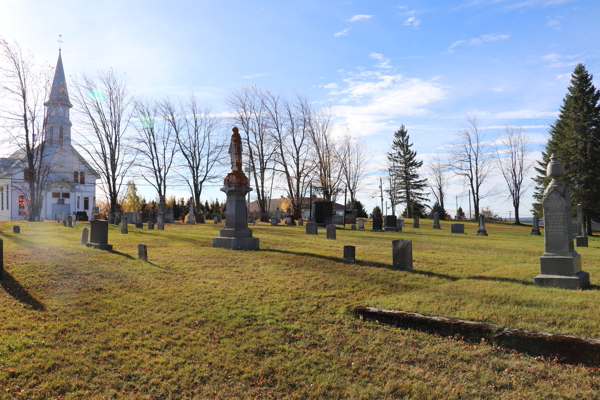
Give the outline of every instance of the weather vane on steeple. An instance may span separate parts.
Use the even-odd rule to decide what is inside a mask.
[[[61,52],[62,43],[63,43],[62,39],[62,35],[60,33],[59,36],[59,40],[56,41],[60,43],[59,46],[59,52]]]

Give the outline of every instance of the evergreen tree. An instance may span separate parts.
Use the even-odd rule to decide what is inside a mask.
[[[421,202],[428,200],[424,190],[427,186],[427,179],[421,179],[418,173],[418,169],[422,166],[423,161],[416,161],[416,151],[411,150],[412,144],[410,138],[404,125],[402,125],[399,130],[395,132],[391,152],[387,153],[390,167],[390,175],[395,177],[397,194],[396,192],[396,197],[400,203],[406,204],[407,214],[407,218],[412,218],[415,210],[415,206]]]
[[[436,201],[434,205],[431,210],[430,217],[432,220],[433,218],[433,214],[438,211],[440,219],[445,219],[445,218],[448,214],[443,206],[442,206]]]
[[[549,181],[546,177],[546,166],[552,153],[556,154],[565,170],[565,174],[562,180],[569,189],[573,202],[574,208],[579,202],[584,206],[588,234],[591,235],[591,219],[600,216],[600,183],[598,178],[600,173],[600,92],[594,86],[592,81],[593,76],[586,71],[584,64],[578,64],[572,73],[571,82],[561,108],[559,117],[551,127],[549,140],[542,160],[538,162],[536,170],[539,175],[533,179],[537,184],[534,196],[537,201],[534,205],[534,210],[540,215],[542,194]]]
[[[354,207],[352,207],[352,202],[350,201],[348,202],[347,207],[348,209],[352,209],[355,211],[356,217],[361,218],[367,218],[368,216],[363,204],[359,200],[355,200],[354,203]]]
[[[377,217],[377,216],[381,217],[382,216],[380,207],[379,206],[375,206],[373,209],[370,217],[373,218]]]
[[[462,208],[463,207],[459,207],[456,214],[455,219],[458,220],[465,220],[466,218],[466,216]]]

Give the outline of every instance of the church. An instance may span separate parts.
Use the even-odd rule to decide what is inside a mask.
[[[69,98],[60,49],[49,98],[45,104],[47,120],[45,127],[45,137],[44,156],[48,161],[48,171],[40,217],[42,219],[54,219],[55,215],[85,211],[90,219],[96,203],[96,181],[101,177],[71,144],[71,133],[70,110],[72,106]],[[28,198],[29,194],[27,180],[29,174],[23,168],[25,158],[23,151],[19,150],[7,158],[0,158],[0,220],[28,220],[30,214]]]

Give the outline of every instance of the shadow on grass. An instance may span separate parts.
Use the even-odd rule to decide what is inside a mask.
[[[128,254],[120,252],[115,250],[111,250],[110,253],[122,256],[128,259],[133,260],[138,260],[138,259]],[[169,270],[168,268],[160,266],[152,262],[148,261],[145,262],[145,263],[165,271]]]
[[[3,279],[0,280],[0,283],[6,292],[16,300],[22,303],[27,304],[35,310],[40,311],[45,311],[46,307],[32,296],[21,284],[12,277],[8,272],[4,271]]]
[[[466,279],[478,280],[489,281],[516,283],[530,286],[534,285],[533,281],[528,281],[511,278],[495,277],[477,276],[471,276]]]

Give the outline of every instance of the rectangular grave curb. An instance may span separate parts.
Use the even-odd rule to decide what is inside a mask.
[[[600,366],[600,340],[569,335],[552,333],[533,330],[508,328],[493,324],[468,320],[426,315],[418,313],[364,306],[359,306],[354,309],[355,314],[363,321],[375,321],[401,328],[408,328],[444,336],[462,335],[466,341],[480,342],[482,338],[496,345],[534,356],[557,357],[560,362],[574,364],[583,364],[591,366]]]

